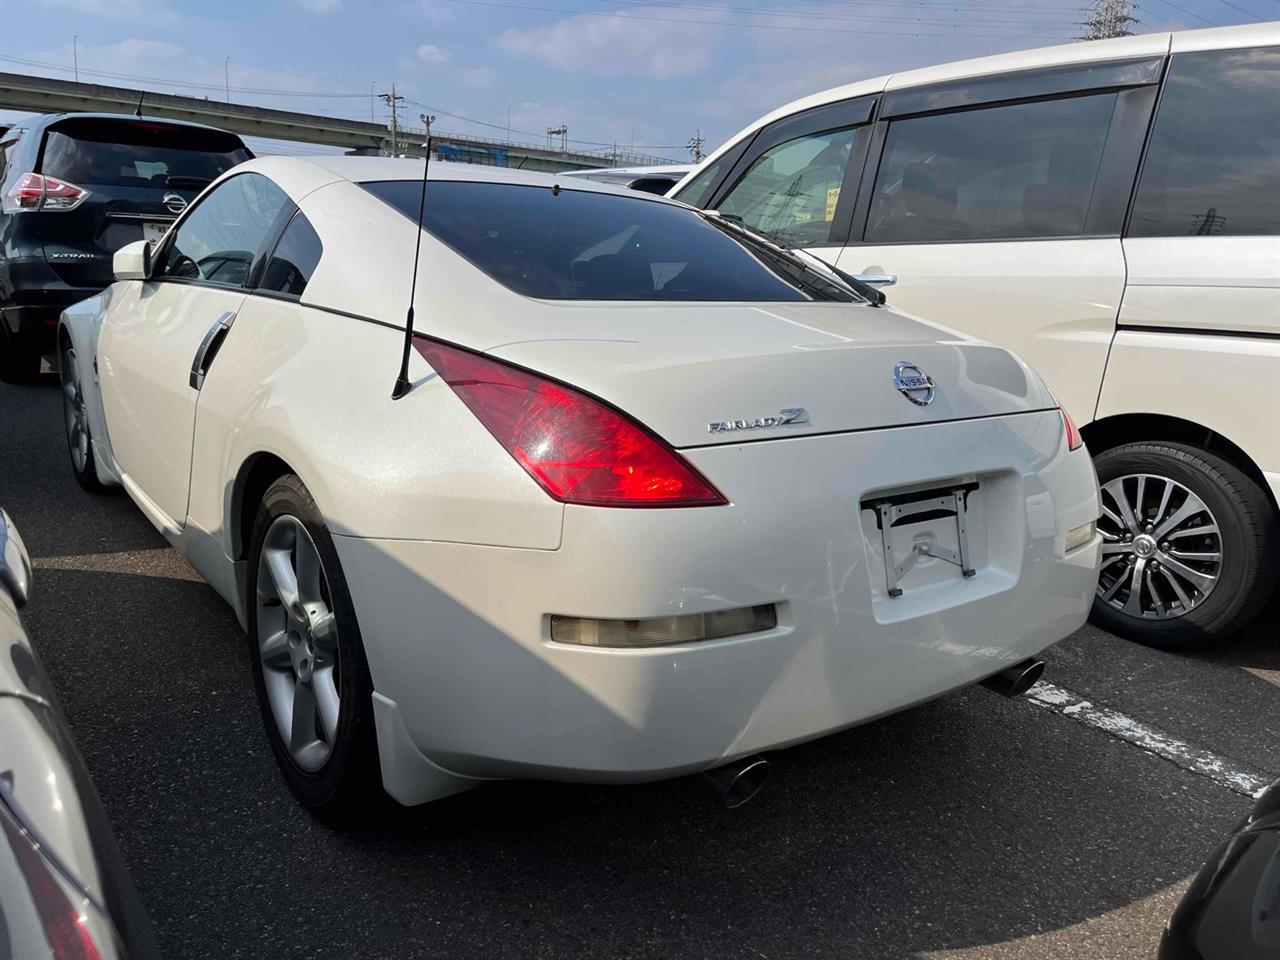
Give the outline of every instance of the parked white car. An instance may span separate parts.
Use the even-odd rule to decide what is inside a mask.
[[[1280,567],[1280,23],[1073,44],[945,65],[857,82],[798,100],[760,119],[720,148],[670,194],[803,248],[872,283],[893,284],[892,305],[1014,349],[1037,369],[1082,429],[1102,481],[1104,558],[1093,614],[1105,628],[1157,646],[1182,646],[1216,639],[1245,624],[1274,592]]]
[[[267,732],[289,784],[305,803],[330,816],[351,811],[379,784],[410,805],[504,776],[626,783],[701,771],[852,725],[998,674],[1018,690],[1040,669],[1029,659],[1085,621],[1100,555],[1097,482],[1083,443],[1036,374],[1010,353],[873,305],[836,275],[721,220],[668,200],[584,181],[455,164],[432,170],[420,232],[421,165],[413,160],[266,158],[248,162],[211,185],[152,254],[140,243],[117,253],[115,285],[64,313],[59,331],[71,461],[85,487],[117,483],[233,607],[246,629]],[[391,398],[419,243],[410,391]]]

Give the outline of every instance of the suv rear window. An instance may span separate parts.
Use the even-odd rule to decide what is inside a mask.
[[[203,187],[227,170],[253,156],[238,138],[226,132],[150,121],[88,119],[63,121],[49,129],[46,136],[40,168],[41,173],[76,184],[167,187],[197,189]]]
[[[525,185],[460,181],[429,181],[427,191],[424,228],[498,282],[521,295],[543,299],[713,301],[793,301],[814,299],[856,301],[856,295],[817,272],[730,235],[687,207],[632,196]],[[414,221],[419,213],[420,181],[381,181],[361,185]]]

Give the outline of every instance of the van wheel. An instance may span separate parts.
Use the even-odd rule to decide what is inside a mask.
[[[1102,565],[1090,619],[1104,629],[1155,648],[1186,648],[1212,642],[1246,625],[1268,601],[1280,570],[1280,523],[1264,491],[1240,470],[1208,451],[1188,445],[1169,443],[1129,443],[1100,452],[1094,459],[1102,494],[1102,515],[1098,525],[1104,540]]]
[[[267,736],[285,780],[296,797],[321,819],[335,826],[353,826],[366,818],[369,810],[388,801],[382,789],[372,705],[373,688],[354,609],[333,541],[316,504],[299,478],[289,473],[274,482],[265,492],[255,520],[248,563],[248,625],[251,668]]]
[[[74,348],[67,346],[62,353],[59,369],[63,399],[64,421],[67,444],[74,475],[79,485],[87,491],[94,493],[103,492],[106,488],[98,479],[87,412]]]

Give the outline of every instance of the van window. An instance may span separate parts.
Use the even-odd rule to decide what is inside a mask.
[[[1178,54],[1173,59],[1158,111],[1128,231],[1134,237],[1205,235],[1280,235],[1280,47]]]
[[[889,128],[875,184],[865,242],[934,242],[1079,236],[1083,232],[1117,96],[1108,94],[1000,106],[893,121]]]
[[[829,243],[836,206],[857,133],[856,126],[844,129],[806,135],[778,144],[763,152],[717,205],[721,214],[795,247]]]

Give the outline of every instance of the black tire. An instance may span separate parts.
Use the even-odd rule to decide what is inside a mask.
[[[1221,567],[1212,590],[1186,613],[1167,619],[1147,619],[1129,615],[1095,596],[1090,618],[1098,627],[1146,645],[1164,649],[1187,649],[1216,641],[1247,625],[1272,597],[1280,570],[1280,521],[1265,491],[1255,481],[1217,455],[1191,445],[1172,442],[1128,443],[1103,451],[1094,458],[1100,485],[1133,474],[1148,474],[1171,479],[1199,497],[1214,515],[1220,528]]]
[[[69,461],[76,480],[80,487],[86,491],[95,494],[106,492],[108,488],[98,479],[90,429],[86,418],[81,417],[81,426],[85,440],[85,451],[82,464],[78,464],[76,450],[77,438],[73,436],[73,432],[66,406],[68,402],[66,394],[69,383],[78,382],[78,378],[68,378],[69,367],[75,363],[74,349],[67,345],[60,353],[58,370],[61,388],[63,392],[64,416],[64,432],[68,450]]]
[[[277,763],[292,793],[316,816],[332,826],[347,828],[360,825],[379,809],[391,803],[382,789],[372,702],[373,687],[349,590],[336,550],[321,513],[302,481],[296,475],[287,474],[274,481],[264,494],[254,522],[248,561],[248,652],[264,726]],[[296,764],[273,717],[264,679],[258,625],[258,573],[264,542],[270,525],[281,516],[290,516],[303,523],[317,549],[337,627],[340,674],[337,682],[341,705],[336,732],[328,759],[321,768],[311,773]]]
[[[30,383],[38,377],[40,371],[42,358],[41,352],[34,338],[10,333],[6,335],[0,335],[0,381],[11,383]]]

